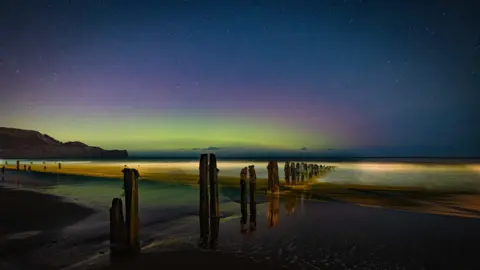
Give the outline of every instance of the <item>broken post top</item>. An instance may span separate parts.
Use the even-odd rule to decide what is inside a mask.
[[[133,173],[136,179],[140,177],[140,175],[138,171],[135,169],[125,168],[122,170],[122,174],[123,172],[125,177],[128,173]]]
[[[251,183],[252,182],[255,182],[256,180],[256,174],[255,170],[254,165],[250,165],[249,167],[248,165],[248,169]]]
[[[242,179],[245,179],[247,174],[247,167],[244,167],[241,171],[240,175]]]

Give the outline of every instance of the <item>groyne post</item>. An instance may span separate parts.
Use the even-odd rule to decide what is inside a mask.
[[[297,183],[300,179],[300,163],[296,162],[298,163],[295,165],[295,173],[298,174],[294,177],[297,179]]]
[[[268,177],[267,188],[267,192],[273,192],[273,162],[271,161],[269,161],[267,167]]]
[[[200,172],[199,187],[199,196],[200,194],[199,201],[200,199],[199,208],[200,234],[200,244],[205,246],[208,241],[209,231],[209,219],[208,221],[209,214],[208,191],[208,180],[209,182],[208,173],[209,170],[208,165],[208,154],[201,154],[200,159],[200,163],[199,168]]]
[[[20,169],[20,162],[18,159],[16,162],[16,170],[19,171]]]
[[[126,238],[127,246],[131,253],[138,253],[140,249],[139,242],[139,226],[138,203],[138,180],[139,174],[136,169],[125,168],[123,169],[124,177],[125,203],[125,212],[126,216],[125,220],[126,226]]]
[[[295,164],[293,161],[290,166],[291,172],[292,181],[292,185],[296,185],[296,171]]]
[[[285,184],[288,185],[290,184],[290,171],[289,162],[287,162],[289,161],[285,162],[284,169],[285,180]]]
[[[241,231],[244,232],[246,231],[247,215],[248,215],[247,210],[247,188],[246,184],[247,174],[247,167],[245,167],[241,170],[240,177],[240,195],[241,215]]]
[[[123,211],[122,200],[118,198],[114,198],[112,201],[112,205],[110,209],[110,251],[111,251],[110,255],[113,260],[121,255],[122,255],[125,250],[126,244],[126,225],[124,221]]]
[[[209,173],[210,195],[210,248],[216,248],[219,232],[219,224],[220,216],[219,209],[218,186],[218,174],[219,170],[217,167],[217,160],[215,154],[210,154],[209,163]]]
[[[273,173],[272,171],[273,177],[273,192],[279,192],[280,186],[279,174],[278,163],[276,160],[273,164]]]
[[[250,165],[248,168],[249,174],[249,189],[250,209],[250,230],[255,230],[256,228],[256,200],[255,196],[256,190],[256,174],[255,170],[254,165]]]

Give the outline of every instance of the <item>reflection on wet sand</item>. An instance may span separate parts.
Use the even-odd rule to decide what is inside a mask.
[[[284,204],[286,215],[288,216],[294,213],[295,213],[297,201],[297,198],[293,195],[289,195],[284,197]]]
[[[279,219],[279,196],[271,195],[269,196],[268,197],[268,206],[267,221],[268,227],[273,227],[277,226]]]

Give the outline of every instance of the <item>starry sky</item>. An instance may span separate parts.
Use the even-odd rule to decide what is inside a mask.
[[[386,156],[391,155],[480,156],[480,6],[479,1],[387,1],[383,0],[267,1],[159,1],[85,0],[37,1],[5,0],[0,2],[0,126],[37,130],[62,141],[76,140],[109,149],[116,148],[132,151],[194,151],[203,149],[233,151],[264,151],[268,150],[352,153],[358,155]]]

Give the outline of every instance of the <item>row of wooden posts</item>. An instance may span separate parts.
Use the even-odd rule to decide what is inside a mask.
[[[31,171],[31,165],[28,166],[28,169],[26,164],[23,164],[23,167],[24,171]],[[17,160],[16,163],[16,170],[18,171],[20,170],[20,166],[21,164],[19,160]],[[58,169],[61,170],[62,166],[60,162],[58,164]],[[44,166],[44,171],[46,171],[47,167],[45,164],[45,162],[43,162]],[[9,162],[5,161],[5,165],[8,165],[8,163]],[[3,166],[2,168],[4,171],[5,166]],[[29,164],[33,164],[32,162]]]
[[[114,198],[110,210],[110,232],[111,254],[112,258],[127,254],[136,254],[140,251],[139,240],[138,188],[138,180],[139,174],[137,170],[124,167],[123,171],[124,175],[125,211],[123,211],[123,201],[119,198]],[[199,171],[199,202],[200,246],[206,248],[215,248],[218,242],[220,215],[219,208],[218,175],[217,160],[215,154],[202,154],[200,158]],[[256,173],[254,164],[240,170],[240,199],[242,232],[247,231],[247,220],[249,215],[250,232],[256,230]],[[285,180],[287,185],[291,183],[293,185],[304,180],[305,176],[317,175],[324,170],[329,170],[333,167],[311,164],[301,163],[285,163]],[[272,161],[267,165],[268,175],[268,190],[274,192],[278,191],[280,186],[278,172],[278,162]],[[278,205],[271,210],[272,226],[277,223],[273,220],[278,214]]]

